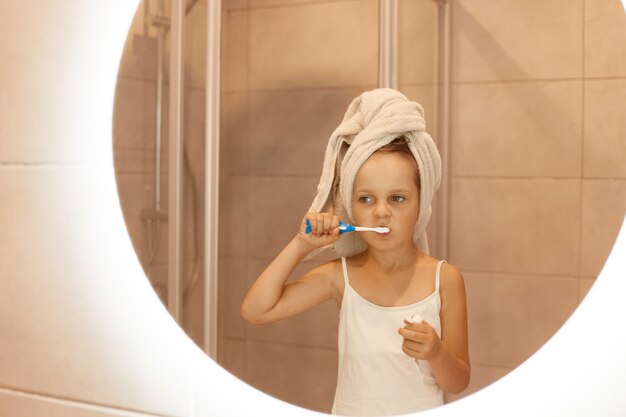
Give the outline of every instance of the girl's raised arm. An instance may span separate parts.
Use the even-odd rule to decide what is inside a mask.
[[[259,324],[266,323],[289,317],[309,309],[333,297],[333,290],[332,281],[335,271],[334,262],[328,262],[313,269],[295,281],[285,284],[292,272],[307,254],[316,248],[330,244],[339,239],[339,217],[328,213],[307,213],[303,219],[299,232],[270,264],[257,279],[246,295],[241,306],[241,315],[243,319],[252,324]],[[311,224],[312,232],[307,234],[305,230],[307,218]]]

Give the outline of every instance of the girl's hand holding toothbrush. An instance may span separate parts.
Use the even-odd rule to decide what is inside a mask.
[[[330,213],[320,213],[310,212],[305,215],[301,224],[300,230],[296,238],[308,249],[312,250],[333,243],[339,239],[342,233],[358,231],[367,231],[385,234],[390,232],[389,227],[374,227],[356,226],[344,223],[340,221],[339,217]]]
[[[303,245],[311,250],[331,244],[340,239],[340,232],[339,228],[340,220],[339,216],[334,215],[331,213],[319,213],[309,212],[303,217],[297,238]]]

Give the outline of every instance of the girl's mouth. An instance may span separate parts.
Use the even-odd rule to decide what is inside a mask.
[[[389,231],[385,233],[376,233],[380,236],[383,237],[389,236],[391,232],[391,228],[389,226],[381,225],[377,227],[385,227],[389,229]]]

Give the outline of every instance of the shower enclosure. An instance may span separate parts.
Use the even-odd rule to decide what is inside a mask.
[[[117,180],[123,210],[130,235],[142,265],[155,290],[172,315],[196,343],[216,359],[217,312],[211,313],[216,307],[217,289],[205,284],[204,245],[215,254],[217,220],[204,226],[206,210],[210,219],[217,215],[216,209],[204,203],[206,183],[217,182],[217,141],[209,142],[216,146],[205,147],[207,132],[216,138],[218,106],[204,103],[219,103],[219,96],[210,97],[212,90],[218,91],[216,66],[207,67],[207,61],[219,62],[219,58],[206,55],[219,53],[217,47],[209,51],[209,42],[219,41],[219,2],[143,0],[140,4],[128,37],[118,79],[114,120],[114,150]],[[209,276],[217,274],[217,261],[205,263],[214,270]],[[208,33],[209,19],[216,20],[209,25],[217,31]],[[217,202],[217,196],[207,194],[208,200]],[[218,193],[218,186],[209,187],[210,192]],[[207,167],[206,153],[214,164]],[[205,239],[205,230],[214,239]],[[211,108],[211,115],[204,111]]]
[[[431,0],[343,0],[334,2],[287,0],[142,0],[129,35],[122,61],[116,95],[114,144],[117,181],[123,210],[134,247],[150,281],[174,318],[194,341],[222,366],[248,383],[289,402],[324,412],[336,378],[336,307],[327,304],[283,322],[259,327],[246,325],[239,315],[240,302],[255,278],[295,233],[315,194],[327,141],[352,99],[364,91],[378,87],[394,87],[425,107],[427,129],[437,143],[445,166],[448,152],[448,2]],[[431,253],[440,259],[447,256],[447,176],[445,172],[428,231]],[[331,258],[302,262],[292,278]],[[292,384],[304,377],[293,369],[312,367],[314,381]],[[269,372],[279,372],[279,378],[266,378]],[[281,366],[293,359],[296,366]]]

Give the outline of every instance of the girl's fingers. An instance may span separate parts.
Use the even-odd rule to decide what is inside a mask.
[[[416,342],[412,341],[406,341],[405,344],[404,344],[407,349],[412,351],[421,353],[421,349],[422,345]]]
[[[324,227],[324,232],[326,233],[330,233],[332,232],[331,228],[332,218],[330,215],[324,215],[324,221],[323,219]]]
[[[423,348],[421,345],[409,341],[409,342],[403,344],[402,347],[403,352],[409,356],[415,359],[424,359],[424,355]]]
[[[304,217],[302,228],[302,230],[306,235],[307,219],[311,228],[310,232],[311,236],[320,237],[327,236],[327,238],[331,238],[336,237],[337,233],[334,229],[339,227],[339,217],[335,216],[330,213],[318,213],[310,212]]]
[[[427,335],[423,333],[403,328],[399,329],[399,331],[400,335],[401,334],[404,339],[414,341],[418,343],[424,343],[427,339]]]
[[[403,352],[408,356],[412,357],[411,353],[414,353],[404,344],[403,343],[402,348]]]
[[[414,331],[424,333],[428,333],[430,325],[426,322],[423,319],[422,322],[416,323],[411,322],[405,319],[404,318],[405,325],[406,323],[405,328],[407,328]]]
[[[321,214],[317,214],[316,219],[317,223],[316,225],[316,229],[318,236],[323,234],[324,232],[324,224],[323,215],[320,213]]]

